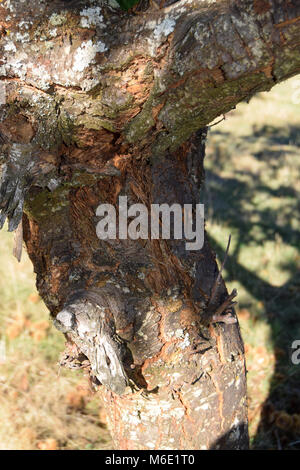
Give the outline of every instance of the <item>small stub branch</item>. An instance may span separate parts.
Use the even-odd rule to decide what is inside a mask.
[[[59,312],[54,321],[56,328],[65,334],[68,339],[72,341],[90,362],[92,375],[103,385],[118,395],[122,395],[129,382],[122,363],[124,352],[124,346],[122,342],[115,332],[114,321],[109,311],[87,299],[82,298],[66,304],[61,312]]]

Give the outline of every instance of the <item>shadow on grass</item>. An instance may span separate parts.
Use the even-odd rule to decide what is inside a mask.
[[[300,365],[293,365],[290,358],[292,341],[300,338],[300,281],[299,262],[288,259],[280,264],[280,268],[288,274],[288,281],[279,287],[273,285],[243,263],[238,262],[243,258],[245,247],[249,250],[253,247],[261,246],[268,242],[274,242],[274,250],[277,237],[287,246],[298,248],[300,244],[299,223],[294,223],[299,216],[300,200],[297,190],[289,184],[281,184],[277,190],[265,174],[263,179],[260,173],[234,167],[230,168],[230,155],[221,155],[212,143],[213,151],[208,165],[215,171],[207,170],[205,188],[202,195],[202,200],[210,212],[208,220],[226,228],[226,232],[234,233],[235,247],[231,250],[226,266],[226,282],[239,282],[251,297],[256,299],[263,306],[264,313],[251,311],[251,319],[267,322],[270,326],[272,347],[275,353],[276,363],[270,386],[269,395],[262,408],[261,418],[257,433],[252,443],[252,449],[270,449],[287,448],[300,449]],[[251,149],[252,142],[259,138],[264,140],[261,151],[251,154],[252,160],[263,160],[272,175],[272,166],[285,166],[284,156],[290,149],[281,150],[279,145],[296,145],[300,143],[300,128],[292,127],[287,130],[270,126],[264,126],[254,130],[245,145]],[[217,240],[212,228],[207,231],[212,245],[220,259],[224,259],[225,250]],[[217,138],[230,139],[229,133],[214,132]],[[275,422],[276,418],[282,420],[279,427]],[[222,177],[216,173],[226,170]],[[282,202],[284,198],[283,203],[276,207],[276,201]],[[275,201],[273,208],[269,201]]]

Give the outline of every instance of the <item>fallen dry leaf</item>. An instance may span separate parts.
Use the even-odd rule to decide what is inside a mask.
[[[56,442],[56,440],[52,438],[49,438],[43,441],[38,442],[37,447],[41,450],[58,450],[57,440]]]
[[[24,374],[23,374],[20,380],[19,385],[19,389],[20,389],[25,392],[28,391],[29,387],[29,385],[28,374],[26,373]]]
[[[46,336],[47,336],[45,331],[33,331],[31,334],[32,337],[35,342],[39,342],[46,338]]]
[[[33,303],[38,303],[40,299],[39,295],[35,293],[33,293],[29,295],[28,300]]]
[[[23,329],[23,327],[19,324],[14,323],[6,328],[6,334],[9,339],[12,340],[18,337],[21,333]]]
[[[249,319],[251,316],[250,311],[244,308],[242,309],[238,312],[238,318],[244,320],[249,320]]]
[[[31,324],[31,329],[34,330],[45,331],[49,329],[50,328],[50,324],[49,322],[45,320],[46,321],[42,321],[34,323]]]
[[[70,407],[77,410],[83,409],[85,405],[85,401],[83,396],[80,392],[76,391],[72,391],[67,394],[66,399],[67,402]]]

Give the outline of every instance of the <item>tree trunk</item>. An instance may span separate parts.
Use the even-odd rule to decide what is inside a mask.
[[[5,101],[0,109],[0,140],[3,169],[0,196],[1,212],[0,225],[8,216],[10,230],[23,229],[25,242],[37,276],[37,287],[58,327],[68,339],[67,350],[62,362],[67,365],[87,368],[106,405],[115,446],[122,449],[244,449],[248,446],[246,387],[243,345],[231,301],[236,293],[229,296],[206,238],[202,250],[186,250],[186,239],[98,239],[96,209],[102,202],[117,207],[120,196],[127,196],[128,204],[142,203],[150,210],[150,204],[198,204],[200,186],[204,179],[203,160],[207,124],[259,90],[267,89],[300,70],[297,50],[300,40],[297,24],[300,10],[296,3],[264,0],[237,2],[177,2],[162,9],[134,15],[102,6],[100,2],[47,2],[36,0],[25,4],[11,0],[0,5],[0,78],[5,91]]]
[[[196,202],[200,182],[203,178],[204,139],[206,132],[202,131],[174,153],[153,161],[133,160],[124,156],[120,161],[121,175],[102,177],[99,182],[90,186],[81,186],[59,196],[54,213],[53,204],[45,203],[45,215],[38,220],[34,208],[39,207],[43,191],[33,189],[27,199],[27,215],[24,220],[24,238],[37,274],[37,284],[39,291],[54,315],[60,311],[84,311],[86,300],[104,309],[107,321],[113,317],[115,332],[123,341],[122,362],[126,374],[137,389],[123,388],[122,377],[100,378],[110,389],[100,388],[109,416],[110,427],[116,447],[124,449],[187,448],[194,449],[218,447],[227,448],[245,448],[247,444],[247,416],[244,354],[238,324],[208,324],[208,305],[218,272],[214,255],[206,240],[203,249],[196,251],[186,251],[185,240],[99,240],[96,234],[94,216],[99,201],[116,205],[119,195],[126,195],[130,204],[143,202],[147,207],[152,203],[183,204]],[[93,351],[82,346],[90,329],[87,325],[84,339],[72,334],[72,340],[79,344],[94,367],[91,372],[99,378],[100,364],[93,365]],[[227,297],[225,286],[221,281],[217,288],[217,294],[210,308],[216,309]]]

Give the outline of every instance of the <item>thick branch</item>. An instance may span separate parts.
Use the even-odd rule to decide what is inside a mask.
[[[96,130],[105,129],[122,134],[135,153],[146,150],[158,153],[169,148],[173,150],[188,138],[191,134],[257,91],[269,89],[278,82],[300,71],[300,61],[298,51],[300,43],[300,6],[298,1],[267,0],[219,1],[182,0],[162,10],[149,10],[144,14],[134,15],[104,7],[100,1],[62,2],[47,2],[39,0],[24,3],[12,0],[0,5],[0,19],[2,27],[0,74],[6,81],[9,100],[15,99],[18,90],[18,100],[26,100],[29,91],[35,91],[36,98],[50,103],[41,118],[48,126],[51,136],[47,143],[42,142],[42,146],[78,140],[78,126]],[[52,129],[56,126],[49,116],[49,107],[53,106],[62,121],[59,129]]]

